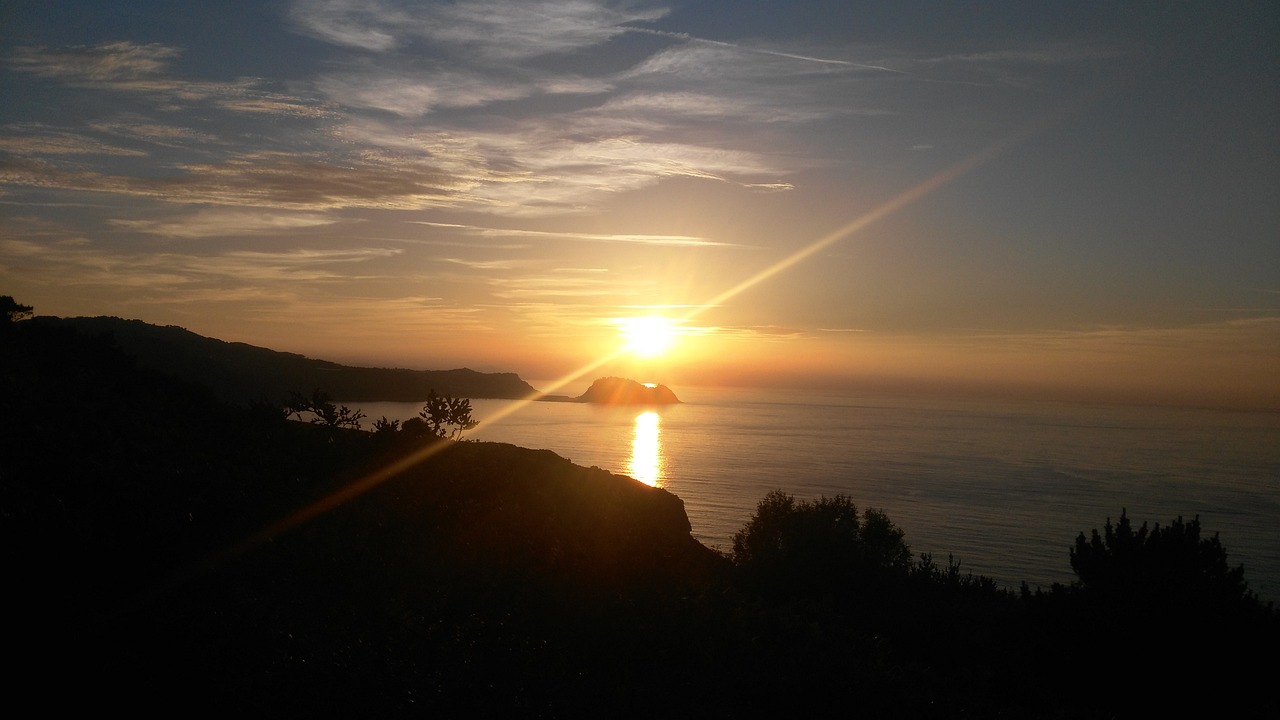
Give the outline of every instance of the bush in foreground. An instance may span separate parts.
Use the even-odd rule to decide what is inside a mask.
[[[903,540],[904,532],[896,527],[882,511],[869,508],[861,513],[849,497],[842,495],[803,502],[781,491],[772,491],[760,501],[753,516],[733,538],[732,560],[752,585],[765,592],[795,594],[823,591],[845,594],[890,574],[905,575],[911,566],[910,549]]]

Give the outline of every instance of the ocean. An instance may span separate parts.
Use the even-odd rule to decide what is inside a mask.
[[[466,438],[550,450],[583,466],[596,466],[667,489],[683,500],[697,540],[726,551],[765,493],[777,489],[803,499],[846,494],[860,507],[881,508],[902,531],[914,554],[929,553],[941,564],[953,556],[963,571],[987,576],[1014,590],[1024,581],[1032,588],[1073,581],[1068,552],[1078,534],[1099,530],[1125,510],[1135,526],[1199,517],[1204,538],[1218,532],[1232,566],[1243,563],[1250,588],[1265,600],[1280,601],[1280,413],[1071,403],[871,395],[863,396],[715,388],[680,388],[682,404],[658,407],[608,407],[573,403],[535,402],[512,409],[511,401],[472,399],[473,415],[480,423]],[[347,403],[373,419],[415,417],[422,403]]]

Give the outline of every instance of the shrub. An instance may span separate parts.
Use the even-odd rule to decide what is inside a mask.
[[[1089,540],[1082,531],[1070,552],[1071,565],[1084,592],[1121,601],[1225,607],[1257,603],[1245,580],[1243,565],[1232,568],[1228,565],[1226,551],[1216,534],[1211,538],[1202,538],[1199,517],[1187,523],[1180,516],[1165,528],[1157,524],[1150,530],[1146,522],[1135,532],[1128,518],[1126,511],[1122,510],[1118,523],[1113,526],[1109,517],[1101,535],[1095,528]]]
[[[361,420],[366,417],[361,410],[353,410],[344,405],[335,405],[328,394],[318,389],[309,397],[294,391],[287,403],[288,414],[296,414],[300,420],[309,415],[311,424],[320,424],[329,427],[349,427],[355,429],[361,429]]]
[[[480,423],[472,418],[470,400],[463,398],[454,398],[447,395],[439,396],[434,389],[429,392],[427,400],[419,416],[428,426],[431,432],[438,437],[459,440],[465,431],[472,429]]]
[[[883,576],[908,573],[913,557],[903,540],[903,534],[882,511],[870,508],[861,513],[849,497],[842,495],[810,501],[799,501],[782,491],[772,491],[760,501],[752,518],[733,538],[732,560],[750,580],[766,591],[788,594],[816,592],[827,593],[845,593]]]

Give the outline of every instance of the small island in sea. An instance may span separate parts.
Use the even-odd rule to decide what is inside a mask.
[[[623,405],[651,405],[676,404],[681,402],[670,388],[662,384],[643,383],[630,379],[615,377],[603,377],[594,381],[585,393],[576,397],[557,395],[544,395],[540,399],[544,401],[559,402],[572,402]]]

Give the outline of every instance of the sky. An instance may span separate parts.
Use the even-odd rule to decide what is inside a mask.
[[[183,3],[7,0],[0,14],[0,290],[44,315],[124,317],[355,365],[513,372],[580,391],[594,376],[619,375],[671,385],[763,385],[863,392],[916,390],[1280,409],[1280,6],[1273,2],[944,2],[480,0],[319,0]]]

